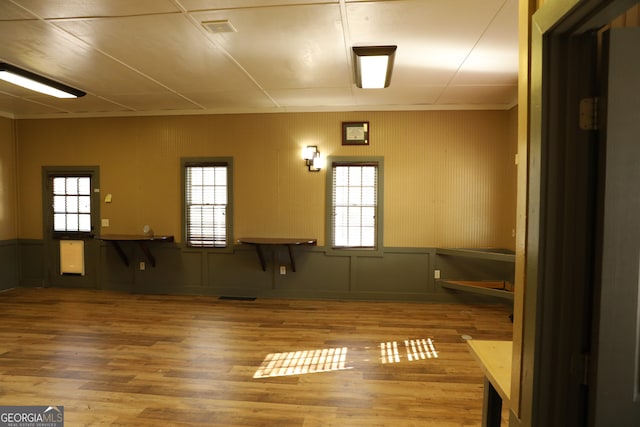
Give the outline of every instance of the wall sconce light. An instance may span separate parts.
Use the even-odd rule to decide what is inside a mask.
[[[321,170],[323,166],[323,160],[317,147],[318,146],[307,146],[303,151],[303,159],[304,159],[309,171],[313,172],[317,172]]]
[[[84,96],[86,93],[82,91],[25,70],[19,68],[9,64],[0,62],[0,79],[24,88],[59,98],[75,98]]]
[[[384,88],[389,86],[392,72],[395,54],[397,46],[392,45],[388,46],[377,46],[353,47],[356,86],[365,89]]]

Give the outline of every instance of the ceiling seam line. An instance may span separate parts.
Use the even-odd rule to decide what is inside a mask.
[[[189,13],[187,9],[182,6],[178,0],[173,0],[176,5],[182,10],[182,14],[198,29],[208,42],[209,42],[217,49],[225,55],[232,63],[236,65],[249,80],[271,101],[276,108],[283,108],[252,75],[223,47],[217,42],[211,38],[199,21],[198,21]]]
[[[109,59],[114,61],[133,72],[149,80],[172,93],[180,97],[194,105],[202,109],[206,109],[205,107],[165,85],[155,79],[128,65],[118,59],[86,41],[56,24],[56,21],[48,20],[28,9],[10,0],[13,4],[27,12],[45,24],[53,26],[56,30],[60,31],[72,37],[91,49],[99,53]],[[99,98],[128,109],[132,111],[137,111],[135,108],[121,104],[99,95],[92,92],[86,92]]]
[[[55,28],[67,34],[109,59],[119,64],[140,76],[154,83],[177,96],[204,110],[206,108],[197,102],[187,97],[152,77],[131,66],[101,49],[89,43],[72,33],[60,27],[54,22],[50,22]],[[101,98],[102,99],[109,99],[94,93],[90,93],[93,95]],[[108,101],[118,105],[122,105],[115,101],[110,100]],[[126,106],[135,111],[135,108]]]
[[[497,17],[504,8],[509,0],[503,0],[502,4],[482,31],[477,39],[456,70],[452,75],[445,85],[444,88],[436,98],[434,104],[438,103],[444,92],[444,91],[448,89],[451,83],[473,51],[478,45],[480,41],[497,18]]]
[[[350,53],[350,49],[353,44],[351,37],[350,30],[348,23],[347,13],[346,2],[345,0],[339,0],[339,5],[341,18],[341,22],[343,30],[343,36],[346,59],[349,65],[350,69],[351,82],[350,87],[350,91],[351,95],[355,103],[356,88],[354,84],[354,77],[353,75],[354,71],[353,57]]]

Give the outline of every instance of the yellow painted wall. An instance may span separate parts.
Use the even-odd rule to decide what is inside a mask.
[[[18,231],[16,209],[16,178],[17,174],[15,160],[16,156],[15,151],[15,142],[13,128],[13,120],[6,118],[0,118],[0,240],[9,240],[18,238]]]
[[[514,158],[516,150],[516,110],[509,111],[474,111],[352,112],[269,114],[32,120],[17,120],[20,222],[19,237],[42,239],[42,196],[41,169],[43,165],[56,166],[100,165],[102,202],[101,217],[110,219],[110,227],[102,233],[140,233],[144,224],[149,224],[157,234],[172,234],[181,241],[181,194],[180,157],[230,156],[234,158],[234,236],[318,237],[320,245],[324,244],[325,222],[325,173],[308,173],[301,156],[302,147],[317,144],[322,156],[384,156],[384,247],[495,247],[514,248],[516,177]],[[341,146],[341,121],[369,121],[371,126],[371,145],[365,146]],[[113,194],[113,203],[105,205],[103,196],[108,193]]]

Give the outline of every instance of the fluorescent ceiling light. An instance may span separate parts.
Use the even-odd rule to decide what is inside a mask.
[[[0,79],[27,89],[41,93],[59,98],[75,98],[84,96],[87,93],[36,74],[5,63],[0,63]]]
[[[356,83],[357,87],[367,89],[388,87],[390,83],[395,54],[397,46],[367,46],[365,47],[353,47]]]

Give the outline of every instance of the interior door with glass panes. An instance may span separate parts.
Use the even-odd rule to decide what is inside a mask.
[[[70,168],[57,168],[49,167],[44,170],[43,176],[44,180],[43,213],[45,268],[45,284],[52,286],[97,287],[97,264],[99,245],[93,236],[99,225],[99,180],[98,167]]]

